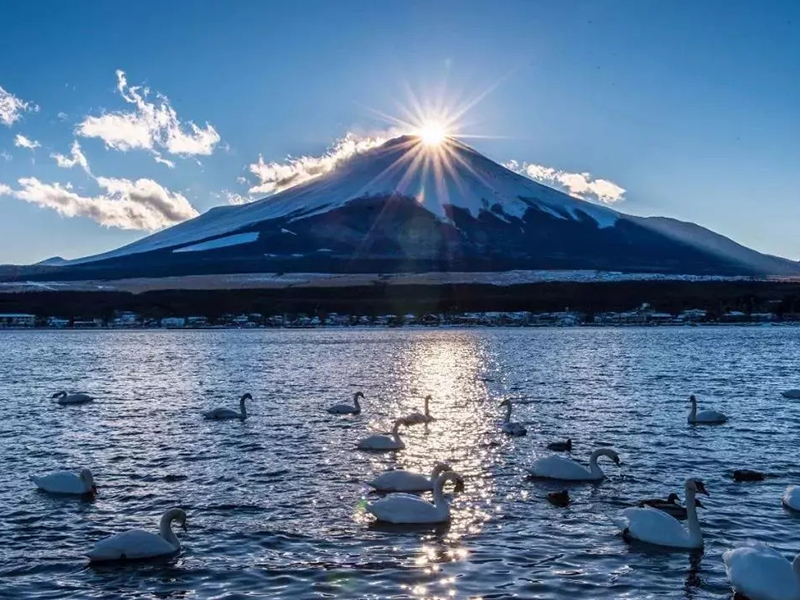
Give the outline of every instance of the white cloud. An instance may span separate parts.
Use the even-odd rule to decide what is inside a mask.
[[[12,160],[12,156],[7,151],[3,151],[1,152],[0,153],[0,158],[7,162]]]
[[[545,166],[512,160],[503,164],[506,168],[535,180],[555,186],[577,198],[585,200],[591,199],[604,204],[612,204],[623,200],[626,190],[615,183],[605,179],[595,179],[589,172],[579,173],[572,173]]]
[[[154,153],[154,160],[158,163],[163,164],[172,169],[176,167],[174,162],[164,158],[159,153],[155,152],[157,153]]]
[[[66,121],[68,117],[68,115],[64,112],[61,112],[57,113],[57,118],[61,121]]]
[[[91,175],[91,173],[86,156],[83,153],[77,139],[72,144],[70,157],[57,153],[50,154],[51,158],[55,159],[58,166],[62,168],[72,168],[79,165],[85,172]]]
[[[240,205],[249,203],[253,201],[253,198],[241,195],[237,193],[228,191],[229,190],[223,190],[223,193],[229,205]]]
[[[4,184],[0,183],[0,196],[5,195],[10,195],[12,191],[10,187]]]
[[[0,122],[9,127],[21,118],[23,113],[27,111],[31,111],[35,112],[39,110],[38,106],[32,103],[20,99],[0,86]]]
[[[206,123],[205,127],[201,127],[190,121],[182,123],[165,95],[157,94],[155,103],[147,101],[151,90],[137,86],[129,86],[124,72],[119,69],[116,73],[118,81],[117,89],[124,100],[135,107],[134,111],[106,113],[100,116],[88,116],[77,126],[76,133],[81,136],[102,139],[107,147],[121,151],[140,149],[152,152],[161,163],[172,162],[162,158],[158,152],[159,147],[170,154],[182,156],[201,155],[211,155],[221,138],[212,125]]]
[[[0,192],[39,206],[52,209],[66,217],[87,217],[107,227],[151,231],[160,229],[199,215],[185,197],[178,193],[171,192],[154,181],[147,179],[132,180],[98,177],[97,182],[107,193],[92,197],[82,196],[72,190],[71,185],[52,184],[44,183],[32,177],[18,179],[20,189],[0,188]]]
[[[40,147],[39,142],[30,139],[20,134],[17,134],[14,139],[15,146],[33,150]]]
[[[373,136],[366,136],[350,133],[335,142],[324,155],[318,156],[289,157],[283,162],[265,162],[262,156],[259,156],[258,161],[248,166],[249,170],[259,181],[248,190],[250,194],[273,194],[294,186],[336,169],[342,163],[356,154],[360,154],[381,145],[396,135],[393,131]]]

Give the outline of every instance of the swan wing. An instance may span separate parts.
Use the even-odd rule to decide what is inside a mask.
[[[788,486],[783,496],[782,500],[784,505],[796,511],[800,511],[800,487],[796,486]]]
[[[593,479],[591,472],[585,467],[570,459],[558,456],[549,456],[535,461],[528,471],[533,475],[539,477],[572,481],[576,481],[589,480]]]
[[[800,399],[800,389],[793,389],[782,392],[782,396],[786,398],[793,399]]]
[[[793,571],[791,563],[779,553],[773,549],[761,543],[758,543],[726,551],[723,556],[727,574],[732,586],[736,592],[752,600],[800,600],[800,584]]]
[[[432,489],[432,483],[428,478],[420,474],[402,470],[397,470],[393,471],[386,471],[368,483],[378,491],[402,491],[406,492],[421,491],[427,491]]]
[[[630,508],[623,511],[623,516],[627,523],[627,530],[630,536],[640,541],[656,545],[678,548],[688,548],[693,547],[688,530],[677,520],[667,513],[651,508]]]
[[[73,393],[58,399],[58,403],[63,405],[74,404],[82,404],[92,402],[93,398],[87,394],[83,393]]]
[[[416,496],[408,494],[392,494],[384,498],[368,505],[367,510],[375,516],[378,520],[398,524],[433,523],[446,520],[447,514],[440,511],[431,503]]]
[[[714,423],[726,421],[727,417],[723,413],[713,410],[705,410],[697,413],[695,421],[698,422]]]
[[[210,411],[204,412],[203,414],[206,419],[237,419],[241,417],[240,413],[228,408],[217,408]]]
[[[77,494],[82,495],[89,491],[86,485],[83,481],[77,474],[72,472],[63,471],[53,473],[40,477],[32,477],[32,480],[38,488],[50,493],[59,494]]]
[[[398,444],[394,438],[386,435],[376,434],[363,439],[358,444],[358,449],[385,450],[399,449],[403,447],[402,443]]]
[[[345,404],[337,404],[327,409],[328,414],[354,414],[358,412],[356,408],[353,406]]]
[[[151,558],[173,554],[179,550],[179,546],[174,546],[158,535],[141,530],[129,530],[129,531],[106,538],[98,542],[87,555],[92,561],[133,560]]]

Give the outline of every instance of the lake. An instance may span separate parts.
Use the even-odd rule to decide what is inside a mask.
[[[800,402],[783,399],[779,391],[800,386],[800,327],[701,327],[697,328],[577,329],[146,331],[0,331],[0,408],[0,598],[452,598],[463,599],[546,598],[731,598],[720,554],[747,538],[767,542],[788,556],[800,550],[800,520],[780,506],[786,484],[800,484],[800,466],[796,459]],[[375,527],[363,504],[371,498],[365,481],[388,467],[429,470],[436,460],[447,460],[465,477],[465,492],[454,496],[452,524],[432,531]],[[686,476],[702,477],[710,493],[699,513],[707,545],[701,556],[627,545],[609,519],[638,499],[680,492]],[[188,533],[178,532],[184,550],[175,560],[159,563],[90,567],[83,555],[100,538],[135,526],[155,532],[162,512],[177,505],[188,512]],[[574,458],[583,462],[598,445],[610,445],[620,453],[622,466],[600,461],[608,476],[601,484],[570,485],[572,505],[559,509],[545,502],[545,494],[565,486],[528,480],[524,467],[547,453],[547,442],[572,437]],[[432,394],[433,424],[402,430],[407,450],[377,455],[355,451],[356,442],[370,433],[390,430],[392,418],[421,409],[424,395]],[[47,496],[35,489],[28,475],[91,467],[100,491],[93,502]],[[688,427],[688,394],[697,393],[701,407],[724,411],[731,420],[721,427]],[[238,407],[238,397],[247,391],[254,395],[246,422],[209,422],[199,412],[217,406]],[[499,432],[503,398],[516,399],[514,417],[528,426],[528,437],[510,439]],[[98,398],[94,404],[61,408],[49,396],[60,389],[86,390]],[[358,389],[366,395],[360,417],[332,417],[325,407],[349,401]],[[761,483],[733,483],[730,472],[738,467],[766,471],[777,476]]]

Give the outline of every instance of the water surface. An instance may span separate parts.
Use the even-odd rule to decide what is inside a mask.
[[[0,598],[546,598],[730,598],[721,553],[746,538],[768,542],[788,555],[800,550],[800,520],[782,509],[779,497],[787,483],[800,483],[800,468],[795,459],[800,402],[781,399],[780,390],[800,386],[800,328],[722,328],[624,329],[1,332],[0,378]],[[455,498],[452,525],[430,531],[396,531],[374,526],[362,507],[369,491],[364,481],[387,467],[429,470],[436,460],[447,460],[466,477],[466,491]],[[608,519],[639,498],[681,492],[686,476],[701,476],[712,494],[700,514],[707,545],[701,557],[627,546]],[[134,526],[156,531],[162,511],[177,505],[189,512],[189,532],[179,534],[185,549],[179,557],[166,563],[94,568],[81,556],[96,540]],[[609,477],[599,485],[571,485],[572,506],[560,510],[543,501],[546,493],[562,487],[526,480],[525,466],[546,452],[547,441],[572,437],[575,458],[582,461],[599,445],[611,445],[622,454],[622,468],[603,462]],[[437,422],[405,431],[407,450],[374,456],[353,450],[358,438],[390,429],[392,418],[418,409],[429,392]],[[34,490],[28,475],[86,466],[92,469],[101,491],[94,502],[49,497]],[[686,424],[689,393],[731,417],[728,425],[695,429]],[[244,391],[255,396],[247,422],[206,422],[198,411],[222,405],[233,406]],[[516,398],[515,419],[527,424],[529,436],[511,440],[498,432],[501,399]],[[100,399],[93,405],[59,408],[48,397],[63,388],[89,391]],[[365,392],[364,412],[356,418],[327,416],[325,406],[350,399],[357,389]],[[778,477],[759,484],[735,484],[729,476],[734,467],[774,472]]]

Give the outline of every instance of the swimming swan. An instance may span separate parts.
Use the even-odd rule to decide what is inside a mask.
[[[161,518],[158,535],[138,529],[130,530],[120,534],[114,535],[99,541],[87,555],[92,562],[127,560],[138,560],[169,556],[177,553],[180,549],[180,542],[172,530],[171,523],[176,520],[186,532],[186,514],[183,510],[175,508],[167,511]]]
[[[788,486],[782,498],[782,504],[789,509],[800,512],[800,487],[796,486]]]
[[[726,422],[727,418],[723,413],[712,410],[705,410],[698,413],[697,410],[697,400],[695,395],[690,395],[691,409],[688,419],[688,424],[721,424]]]
[[[602,456],[609,457],[618,467],[620,463],[618,455],[612,448],[602,448],[594,451],[589,457],[589,469],[571,459],[553,455],[536,460],[528,470],[535,477],[568,481],[601,481],[605,476],[597,463],[598,458]]]
[[[401,439],[399,433],[399,429],[401,425],[408,425],[403,418],[395,420],[391,435],[381,434],[372,435],[361,440],[357,443],[357,448],[363,450],[387,451],[394,450],[399,450],[405,448],[405,444]]]
[[[506,406],[506,414],[503,421],[502,430],[505,433],[512,436],[526,436],[527,430],[521,423],[511,422],[512,406],[510,399],[506,399],[501,402],[500,406]]]
[[[359,398],[364,399],[364,394],[360,391],[355,393],[353,399],[354,405],[351,405],[343,403],[334,405],[328,408],[327,412],[331,414],[352,414],[356,415],[361,413],[361,407],[359,403]]]
[[[792,399],[800,399],[800,389],[791,389],[786,391],[782,392],[782,396],[785,398]]]
[[[727,575],[737,596],[743,596],[751,600],[800,600],[800,554],[791,563],[775,550],[761,543],[753,544],[727,550],[723,555]]]
[[[94,398],[86,393],[81,392],[68,394],[66,391],[61,391],[52,395],[52,399],[57,399],[58,404],[63,406],[66,405],[79,405],[93,402]]]
[[[369,482],[369,485],[378,491],[383,492],[416,492],[431,491],[438,476],[443,472],[450,471],[451,467],[446,463],[438,462],[434,465],[429,479],[423,474],[405,470],[397,470],[385,471]]]
[[[222,407],[201,413],[206,419],[221,420],[229,420],[236,419],[245,420],[247,416],[245,405],[245,401],[253,399],[250,393],[245,393],[240,399],[240,412],[227,408]]]
[[[411,494],[398,493],[389,495],[382,499],[367,505],[367,510],[380,521],[396,524],[431,524],[445,522],[450,520],[450,507],[443,494],[443,488],[446,482],[450,481],[456,484],[456,491],[461,491],[463,487],[463,478],[454,471],[448,471],[439,475],[436,480],[433,491],[434,499],[433,503]]]
[[[663,511],[652,508],[629,508],[623,511],[622,516],[614,522],[623,530],[624,537],[655,545],[680,549],[698,549],[703,547],[703,538],[696,510],[696,493],[709,494],[701,480],[689,478],[685,484],[685,491],[687,515],[687,527],[683,526],[678,520]]]
[[[424,400],[424,414],[417,411],[405,417],[405,421],[409,425],[429,423],[435,419],[430,414],[429,407],[429,403],[432,399],[432,395],[427,395]]]
[[[78,473],[63,471],[56,472],[39,477],[32,476],[31,479],[36,486],[41,490],[52,494],[75,495],[94,495],[96,492],[96,486],[90,469],[83,469]]]

